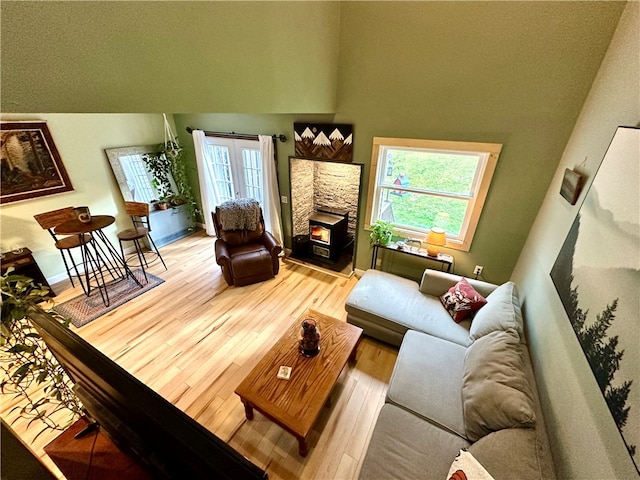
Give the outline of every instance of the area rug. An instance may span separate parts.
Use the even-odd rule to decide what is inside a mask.
[[[141,269],[133,271],[134,276],[141,282],[142,288],[132,279],[128,277],[124,280],[113,283],[107,287],[108,296],[110,301],[109,307],[104,305],[102,298],[98,289],[93,290],[90,296],[81,295],[70,300],[55,306],[54,310],[66,318],[70,318],[72,324],[76,327],[80,327],[85,325],[120,306],[132,299],[148,291],[164,282],[164,280],[147,272],[148,283],[147,284]]]

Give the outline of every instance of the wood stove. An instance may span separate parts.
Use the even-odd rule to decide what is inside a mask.
[[[312,255],[332,260],[338,260],[347,241],[348,211],[341,209],[324,207],[319,209],[309,217],[310,247],[310,252]]]

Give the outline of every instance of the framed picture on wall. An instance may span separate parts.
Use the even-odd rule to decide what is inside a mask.
[[[1,122],[0,127],[0,203],[4,204],[29,199],[65,192],[73,190],[71,182],[45,122]]]
[[[611,418],[618,429],[636,469],[640,473],[639,447],[640,443],[640,372],[638,368],[640,355],[640,311],[638,307],[638,287],[640,283],[640,208],[638,182],[640,171],[640,129],[633,127],[619,127],[616,131],[550,273],[551,277],[575,334],[611,414]]]

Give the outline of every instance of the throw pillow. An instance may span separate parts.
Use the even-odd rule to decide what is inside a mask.
[[[457,324],[474,312],[478,310],[486,304],[487,300],[474,289],[469,283],[466,278],[461,278],[459,282],[448,290],[445,294],[440,297],[440,301],[452,317]]]
[[[489,333],[499,330],[505,330],[509,328],[515,328],[520,338],[524,341],[523,327],[523,323],[517,289],[513,282],[508,282],[499,286],[491,293],[486,298],[487,304],[477,314],[474,318],[470,328],[470,339],[474,341]]]
[[[484,336],[472,343],[465,355],[462,393],[465,428],[468,440],[474,442],[491,432],[507,428],[530,427],[535,425],[535,416],[531,389],[524,370],[523,348],[515,329],[508,329],[504,331],[495,331]]]
[[[472,454],[464,450],[460,450],[459,454],[455,458],[450,468],[447,476],[447,480],[494,480],[490,473],[479,463]]]

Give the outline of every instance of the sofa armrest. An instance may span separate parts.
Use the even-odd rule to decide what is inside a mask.
[[[426,269],[423,273],[419,288],[422,293],[433,296],[438,297],[446,293],[448,289],[455,285],[462,277],[458,275],[436,270]],[[485,297],[498,287],[497,285],[483,281],[467,278],[471,286],[479,293]]]
[[[281,246],[270,232],[264,230],[262,238],[265,247],[273,257],[277,257],[282,250]]]

